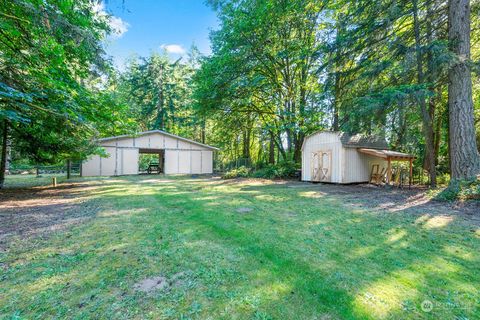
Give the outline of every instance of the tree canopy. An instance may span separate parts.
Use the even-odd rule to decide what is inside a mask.
[[[111,31],[108,22],[108,16],[99,15],[95,10],[92,1],[34,1],[14,0],[0,2],[0,114],[3,130],[7,132],[15,151],[37,163],[50,163],[67,158],[81,158],[91,153],[95,147],[91,138],[101,135],[98,129],[104,123],[112,121],[115,115],[115,109],[122,108],[117,104],[109,104],[110,91],[101,82],[100,77],[109,74],[112,70],[102,47],[102,40]]]
[[[203,57],[194,45],[188,55],[174,60],[164,52],[130,59],[122,72],[114,69],[103,48],[103,42],[111,31],[108,14],[100,13],[94,8],[98,1],[84,0],[6,0],[0,2],[0,121],[3,132],[3,153],[9,144],[15,153],[35,163],[53,163],[66,159],[82,159],[96,151],[94,140],[99,137],[155,129],[160,129],[218,146],[222,149],[219,161],[226,163],[240,159],[256,165],[289,161],[299,163],[304,137],[318,129],[382,135],[393,149],[416,154],[416,165],[428,171],[430,184],[435,185],[437,178],[453,172],[454,179],[473,177],[480,169],[478,146],[480,139],[480,2],[463,0],[461,7],[435,0],[365,1],[261,0],[209,0],[209,4],[216,12],[220,22],[218,29],[211,32],[212,54]]]

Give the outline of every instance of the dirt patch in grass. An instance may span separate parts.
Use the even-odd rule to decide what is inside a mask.
[[[147,293],[158,290],[162,290],[167,288],[168,286],[168,280],[166,277],[162,276],[155,276],[157,277],[153,277],[145,279],[135,284],[134,287],[135,290],[140,291]]]
[[[162,275],[149,278],[147,278],[135,284],[134,287],[135,290],[147,293],[151,293],[157,291],[168,291],[173,288],[177,288],[182,286],[183,282],[183,278],[187,275],[183,272],[179,272],[168,278]]]
[[[254,210],[253,209],[248,207],[241,207],[237,209],[236,212],[240,214],[245,214],[250,212]]]
[[[91,185],[83,183],[72,183],[61,185],[55,188],[51,187],[39,187],[20,189],[5,189],[0,192],[0,250],[4,250],[7,245],[10,238],[17,236],[25,237],[41,235],[45,235],[53,231],[62,230],[69,226],[80,222],[94,215],[99,210],[93,202],[84,202],[84,197],[88,191],[96,187]]]

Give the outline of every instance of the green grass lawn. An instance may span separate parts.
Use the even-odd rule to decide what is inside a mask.
[[[424,209],[392,212],[370,207],[367,199],[356,204],[349,194],[328,193],[330,186],[292,183],[285,184],[254,181],[227,181],[200,178],[118,177],[98,180],[75,179],[89,186],[77,194],[82,200],[69,210],[91,210],[91,218],[45,237],[12,237],[6,251],[0,253],[0,319],[79,319],[98,318],[121,319],[425,319],[480,319],[480,227],[466,218],[433,214]],[[163,278],[158,289],[145,292],[138,289],[143,280],[153,277]],[[423,311],[421,305],[426,299],[434,304],[430,312]]]

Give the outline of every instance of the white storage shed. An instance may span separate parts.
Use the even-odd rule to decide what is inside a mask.
[[[159,161],[158,166],[159,172],[166,174],[209,174],[213,173],[213,152],[220,149],[159,130],[153,130],[131,135],[125,135],[100,139],[98,141],[99,146],[103,147],[109,157],[101,157],[98,155],[94,155],[82,163],[81,172],[83,176],[103,176],[134,175],[139,173],[139,158],[140,154],[158,154]]]
[[[385,139],[377,136],[350,135],[343,132],[320,131],[306,137],[302,146],[302,181],[326,182],[347,184],[348,183],[361,183],[371,181],[372,176],[382,176],[379,182],[383,179],[387,183],[391,183],[391,171],[392,173],[391,161],[410,161],[410,183],[411,181],[413,156],[407,154],[389,150]]]

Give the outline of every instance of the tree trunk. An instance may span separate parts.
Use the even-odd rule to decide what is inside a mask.
[[[473,179],[480,171],[480,156],[477,148],[474,121],[471,72],[469,64],[470,56],[470,5],[469,0],[449,0],[449,28],[448,33],[450,50],[455,54],[456,60],[453,66],[449,70],[448,76],[449,80],[448,96],[449,114],[449,124],[450,134],[449,138],[450,146],[450,153],[451,175],[452,181],[464,179]]]
[[[242,134],[243,136],[243,140],[242,157],[245,159],[250,159],[250,129],[245,129]]]
[[[282,141],[281,135],[279,132],[277,135],[277,139],[274,140],[277,147],[277,150],[282,157],[283,161],[287,161],[288,160],[287,156],[288,157],[286,152],[283,146]],[[280,157],[277,157],[277,162],[281,161],[280,160]]]
[[[418,99],[420,107],[422,120],[422,125],[425,142],[425,168],[428,170],[430,178],[430,185],[435,188],[436,184],[436,179],[435,156],[433,125],[429,110],[427,109],[427,105],[424,93],[420,91]],[[417,80],[418,84],[424,84],[423,61],[420,38],[420,24],[418,18],[418,5],[417,0],[412,0],[413,7],[414,29],[417,72]]]
[[[159,75],[158,74],[159,83],[158,90],[159,90],[158,94],[157,111],[157,126],[155,129],[165,130],[166,128],[165,124],[166,120],[165,113],[166,106],[165,105],[165,100],[163,82],[163,66],[160,66]]]
[[[333,113],[333,119],[332,130],[334,131],[338,131],[339,129],[339,101],[340,97],[339,80],[339,74],[336,70],[335,75],[335,83],[334,92]]]
[[[442,120],[442,115],[438,113],[435,125],[435,131],[434,135],[435,139],[434,147],[435,153],[435,164],[438,165],[438,157],[440,148],[440,144],[442,136],[441,134]]]
[[[7,150],[8,130],[8,121],[5,119],[4,121],[2,137],[2,145],[0,163],[0,189],[3,188],[5,180],[6,167],[7,155]]]
[[[10,169],[11,161],[11,147],[10,140],[7,139],[7,149],[6,162],[5,173],[6,175],[10,174]]]
[[[71,177],[71,161],[69,158],[67,161],[67,179],[70,179]]]
[[[293,143],[293,137],[292,130],[290,129],[285,129],[286,135],[287,146],[287,150],[288,154],[291,154],[293,147],[292,149]]]
[[[434,41],[434,34],[433,36],[434,24],[436,23],[432,0],[426,0],[426,7],[427,14],[426,21],[426,35],[428,50],[427,60],[428,62],[428,72],[427,81],[430,85],[428,90],[434,95],[429,98],[429,106],[430,116],[432,123],[433,133],[434,153],[435,165],[438,165],[438,159],[441,137],[442,114],[438,109],[442,102],[442,85],[439,80],[439,72],[437,69],[433,52],[431,47]],[[438,29],[438,27],[434,29]]]
[[[273,132],[270,131],[269,151],[269,163],[271,164],[275,164],[275,140]]]
[[[206,138],[206,125],[205,118],[202,119],[201,130],[201,143],[205,144]]]
[[[301,162],[301,150],[304,138],[304,134],[303,133],[299,133],[298,138],[295,145],[294,154],[294,162],[298,163]]]
[[[404,109],[405,107],[404,103],[400,103],[399,110],[399,130],[397,134],[396,146],[397,148],[404,145],[405,141],[405,136],[407,131],[407,127],[406,114]]]
[[[340,38],[341,33],[343,33],[343,15],[339,14],[337,18],[336,25],[335,49],[334,54],[334,93],[333,112],[333,116],[332,131],[339,131],[339,114],[341,90],[341,83],[340,72],[342,65],[341,58],[342,58]]]

